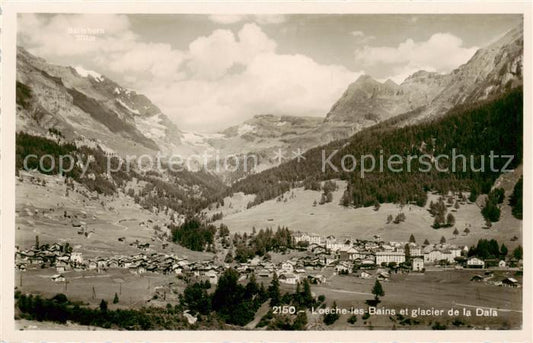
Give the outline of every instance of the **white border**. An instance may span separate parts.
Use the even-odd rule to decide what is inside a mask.
[[[531,293],[532,277],[531,271],[532,247],[532,211],[533,184],[529,178],[532,174],[531,149],[533,142],[529,133],[533,133],[532,126],[531,96],[532,76],[531,71],[532,2],[457,2],[283,2],[258,3],[254,2],[204,2],[200,3],[180,2],[168,3],[138,2],[134,3],[118,2],[111,3],[63,2],[46,3],[10,2],[3,4],[2,56],[1,139],[1,226],[1,308],[0,339],[8,342],[43,341],[143,341],[147,342],[178,341],[328,341],[348,342],[359,341],[436,341],[463,342],[532,341]],[[407,330],[387,331],[383,330],[367,331],[306,331],[302,332],[260,331],[139,331],[135,332],[117,331],[17,331],[14,326],[14,285],[15,169],[15,108],[16,52],[16,14],[33,12],[64,13],[199,13],[207,14],[220,13],[234,14],[261,13],[425,13],[486,13],[518,13],[524,15],[524,175],[524,192],[525,202],[523,228],[524,261],[523,316],[523,329],[510,331],[491,330],[487,331],[423,331]]]

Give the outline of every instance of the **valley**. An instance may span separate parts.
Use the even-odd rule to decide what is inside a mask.
[[[429,194],[426,206],[407,205],[403,206],[387,203],[382,204],[376,212],[373,206],[353,209],[339,205],[347,184],[336,179],[339,189],[333,193],[333,201],[322,205],[312,205],[320,200],[320,192],[296,188],[278,197],[246,210],[247,203],[242,194],[236,194],[232,197],[225,198],[223,207],[207,212],[208,216],[213,213],[223,212],[223,218],[213,224],[223,223],[228,226],[232,232],[251,233],[254,226],[258,230],[270,227],[274,229],[279,226],[286,226],[296,231],[341,237],[352,237],[362,239],[372,239],[374,235],[379,235],[384,241],[407,241],[412,233],[420,243],[426,239],[433,243],[438,242],[443,235],[448,242],[459,245],[472,245],[482,238],[499,240],[510,246],[517,246],[522,240],[522,229],[521,222],[512,216],[510,206],[506,205],[502,207],[501,219],[489,229],[485,229],[485,221],[480,212],[480,204],[465,202],[460,208],[453,212],[456,224],[451,228],[432,229],[433,218],[428,211],[430,201],[437,202],[439,194]],[[400,213],[406,214],[406,220],[398,224],[387,223],[387,218],[390,214],[394,217]],[[467,226],[470,230],[467,236],[462,232]],[[453,235],[454,228],[458,228],[460,235]],[[517,236],[518,240],[510,241]],[[516,176],[510,178],[517,180]]]
[[[482,47],[466,62],[447,72],[417,70],[399,83],[361,73],[324,114],[297,115],[256,110],[243,121],[212,132],[185,131],[146,96],[79,65],[55,65],[21,47],[17,47],[16,120],[16,154],[15,267],[15,316],[19,329],[70,328],[133,330],[249,330],[516,329],[522,327],[523,251],[522,192],[523,173],[523,29],[521,24]],[[375,168],[363,175],[369,164],[356,158],[366,156],[406,159],[409,169]],[[433,309],[439,312],[457,306],[462,314],[433,316],[399,315],[401,309]],[[256,158],[252,168],[213,168],[221,160],[249,158]],[[326,314],[325,308],[362,308],[358,314]],[[456,151],[465,155],[464,169],[450,171]],[[509,164],[487,158],[495,154],[513,157]],[[75,162],[70,170],[60,169],[65,156]],[[238,80],[239,63],[228,67]],[[427,157],[429,170],[423,171],[420,156]],[[181,77],[196,75],[190,64]],[[384,308],[383,314],[368,313],[377,306]],[[201,82],[216,82],[217,72]],[[465,315],[467,309],[483,313],[472,316]],[[331,155],[327,169],[324,158]],[[233,99],[222,99],[225,106]]]

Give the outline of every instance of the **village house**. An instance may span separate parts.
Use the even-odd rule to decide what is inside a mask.
[[[480,259],[475,257],[472,257],[467,260],[467,267],[470,268],[481,268],[481,269],[485,267],[485,262]]]
[[[435,249],[429,252],[424,254],[424,262],[427,263],[437,263],[441,261],[445,261],[449,263],[454,263],[456,255],[450,251],[443,251]]]
[[[335,255],[329,254],[322,254],[322,260],[324,265],[326,266],[332,264],[336,261],[337,261],[337,257]]]
[[[83,263],[83,259],[82,254],[81,252],[72,252],[70,255],[70,261],[74,263],[81,264]]]
[[[58,273],[62,273],[69,269],[70,269],[70,265],[67,262],[63,261],[57,261],[55,265]]]
[[[423,256],[422,250],[421,247],[417,247],[417,246],[414,247],[410,246],[410,256],[413,257],[418,257]]]
[[[375,267],[375,261],[371,259],[365,259],[361,261],[360,268],[367,269],[371,269]]]
[[[320,274],[316,274],[318,275],[308,275],[307,277],[310,283],[315,284],[322,284],[326,282],[327,281],[326,277]]]
[[[387,272],[385,271],[381,271],[377,273],[377,279],[380,280],[384,281],[388,281],[388,280],[390,276],[391,275]]]
[[[332,235],[326,237],[326,249],[330,250],[333,252],[334,252],[342,248],[344,244],[342,243],[337,242],[337,239]]]
[[[298,281],[298,276],[294,274],[290,273],[286,274],[282,274],[280,275],[279,280],[281,283],[292,284],[296,284]]]
[[[294,264],[290,261],[285,261],[287,262],[283,262],[281,265],[282,272],[288,273],[292,273],[294,270]]]
[[[386,263],[387,264],[393,262],[397,263],[397,264],[405,262],[405,254],[401,252],[387,251],[379,251],[375,253],[376,262],[375,262],[378,266],[382,264],[382,263]]]
[[[322,238],[320,235],[316,234],[310,234],[309,237],[309,243],[311,244],[315,244],[319,245],[323,243]]]
[[[310,242],[310,238],[309,234],[300,232],[297,232],[293,234],[293,239],[295,244],[297,244],[300,242]]]
[[[424,271],[424,259],[422,258],[414,258],[412,261],[412,270],[414,271],[421,272],[423,269]]]
[[[381,244],[381,249],[386,252],[391,252],[395,250],[396,249],[392,246],[388,244],[383,244],[382,246]]]
[[[218,277],[217,273],[213,270],[211,270],[207,272],[206,271],[205,275],[210,283],[210,284],[215,285],[218,283]]]
[[[365,271],[361,271],[359,275],[360,278],[367,279],[371,277],[371,274]]]
[[[502,280],[502,286],[507,287],[518,287],[520,286],[517,280],[509,277],[510,278],[504,278],[506,279]]]
[[[480,275],[475,275],[471,277],[470,281],[472,281],[479,282],[484,281],[484,277]]]
[[[119,268],[119,264],[117,260],[113,259],[107,262],[107,267],[110,268]]]
[[[346,273],[350,273],[351,271],[351,266],[348,264],[342,262],[335,266],[335,271],[337,274]]]
[[[56,274],[51,277],[52,281],[57,282],[65,282],[66,279],[65,279],[64,275],[60,274]]]

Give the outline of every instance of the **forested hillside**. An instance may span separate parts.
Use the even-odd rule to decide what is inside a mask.
[[[398,128],[394,127],[394,118],[358,133],[346,140],[338,141],[310,150],[304,154],[305,160],[292,160],[280,166],[246,178],[234,184],[231,191],[257,195],[254,205],[273,198],[293,187],[304,182],[341,178],[348,181],[347,191],[343,200],[343,205],[366,206],[386,202],[403,203],[414,202],[421,206],[426,203],[427,191],[434,190],[443,193],[450,191],[471,191],[473,200],[480,194],[489,192],[493,183],[503,167],[510,169],[514,168],[522,162],[523,96],[521,87],[510,91],[496,99],[477,104],[455,108],[442,118],[413,126]],[[364,155],[373,155],[378,163],[381,155],[385,161],[383,171],[376,167],[374,171],[361,175],[360,157]],[[408,156],[416,156],[411,162],[411,173],[407,169],[407,162],[402,165],[403,171],[397,172],[388,169],[386,164],[389,157],[397,153],[406,160]],[[467,159],[464,170],[462,159],[457,159],[455,172],[446,172],[435,170],[434,157],[443,154],[451,157],[438,161],[440,169],[451,168],[451,158],[453,148],[456,155],[465,155]],[[356,169],[348,172],[341,170],[341,157],[350,154],[357,159]],[[514,155],[512,162],[507,166],[508,158],[494,158],[492,169],[490,155],[492,150],[494,155]],[[322,170],[323,160],[328,158],[335,150],[339,150],[329,161],[339,170],[326,166],[325,171]],[[417,157],[426,153],[432,163],[431,170]],[[346,170],[351,168],[350,159],[345,159]],[[370,168],[370,161],[366,161],[365,168]],[[470,156],[474,157],[471,165]],[[485,171],[478,171],[482,166]]]
[[[210,203],[218,201],[227,187],[215,176],[205,171],[194,172],[185,170],[177,171],[169,170],[162,161],[162,169],[143,172],[135,168],[135,163],[128,165],[124,160],[120,160],[115,156],[111,157],[98,147],[94,148],[83,146],[77,146],[63,140],[61,132],[50,130],[50,137],[46,138],[21,132],[16,134],[16,173],[26,168],[30,171],[34,169],[44,174],[57,175],[60,171],[60,160],[65,164],[62,173],[68,183],[75,181],[83,185],[90,191],[105,195],[114,195],[120,190],[134,198],[136,202],[145,208],[151,210],[165,211],[171,209],[184,214],[193,214],[204,208]],[[134,178],[145,185],[136,192],[132,188],[126,189],[126,183]],[[71,166],[69,155],[76,164]],[[108,160],[110,168],[108,176]]]

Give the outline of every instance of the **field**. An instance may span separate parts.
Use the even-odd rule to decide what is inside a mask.
[[[419,244],[425,239],[436,244],[443,235],[449,243],[460,245],[473,245],[481,238],[495,238],[512,249],[522,241],[522,223],[511,216],[507,200],[503,203],[501,220],[489,229],[483,229],[485,223],[480,213],[479,203],[464,203],[455,211],[456,225],[461,234],[456,237],[452,234],[454,228],[432,229],[433,220],[426,208],[409,205],[401,208],[397,205],[383,203],[377,212],[372,208],[345,208],[338,204],[346,185],[337,179],[339,189],[333,193],[333,202],[321,205],[313,205],[320,197],[320,192],[299,188],[285,194],[281,200],[274,199],[249,209],[245,207],[254,196],[238,194],[226,199],[223,207],[208,209],[208,215],[223,211],[224,217],[216,225],[222,222],[233,232],[251,232],[253,226],[258,229],[283,225],[293,230],[312,232],[324,235],[350,235],[355,238],[370,239],[378,233],[384,241],[407,241],[412,233]],[[23,181],[17,180],[16,229],[16,244],[23,249],[29,249],[35,242],[35,236],[39,236],[39,244],[68,243],[85,258],[139,254],[141,250],[129,244],[137,241],[150,244],[150,252],[173,253],[193,261],[213,259],[212,253],[194,252],[172,243],[163,248],[167,241],[158,236],[166,231],[167,216],[142,209],[122,193],[112,197],[96,197],[82,193],[82,188],[66,193],[66,186],[60,178],[38,174],[38,178],[45,179],[46,187],[30,182],[31,175],[25,175]],[[360,314],[355,325],[347,322],[349,315],[343,316],[327,329],[376,329],[405,328],[428,329],[437,321],[451,329],[457,327],[450,323],[459,317],[466,324],[461,328],[517,328],[522,321],[522,289],[499,287],[482,282],[471,282],[470,277],[482,271],[462,270],[440,270],[436,268],[425,273],[393,274],[389,281],[383,282],[385,292],[380,307],[397,311],[403,308],[425,308],[471,310],[475,313],[477,306],[497,309],[498,317],[463,316],[419,317],[420,323],[402,325],[397,317],[388,315],[374,315],[364,321]],[[68,271],[64,273],[67,282],[53,282],[50,277],[58,272],[54,269],[29,268],[26,272],[15,272],[15,287],[19,290],[49,297],[63,292],[72,300],[81,301],[91,306],[97,306],[101,299],[107,300],[112,308],[124,308],[145,306],[164,306],[168,303],[175,304],[186,285],[175,276],[149,273],[136,275],[122,269],[110,269],[103,274],[92,271]],[[329,278],[327,284],[311,286],[315,295],[325,295],[328,307],[335,301],[340,308],[366,308],[365,301],[373,297],[370,293],[374,280],[334,275],[332,267],[317,272]],[[289,254],[272,253],[272,261],[276,263],[307,253],[294,251]],[[310,328],[325,329],[321,316],[308,312]],[[407,216],[405,222],[398,224],[386,224],[387,216],[396,216],[401,211]],[[510,276],[522,280],[512,271],[497,271],[495,281]],[[507,198],[513,183],[502,177],[498,182],[506,189]],[[84,222],[88,235],[78,235],[79,228],[74,223]],[[33,323],[19,322],[21,328],[32,329]],[[294,291],[294,286],[282,284],[283,291]],[[120,298],[119,304],[111,304],[115,292]],[[258,318],[269,310],[264,305],[258,312]],[[439,195],[429,194],[430,200],[436,201]],[[467,235],[462,232],[466,226],[472,231]],[[271,279],[259,279],[268,286]],[[223,257],[225,251],[219,250],[219,258]],[[519,240],[511,240],[515,235]]]
[[[46,269],[31,269],[25,272],[16,272],[15,278],[16,288],[24,293],[40,294],[45,297],[51,297],[59,293],[63,293],[70,299],[74,301],[80,301],[96,307],[102,299],[108,301],[110,308],[127,308],[154,305],[166,305],[167,302],[176,303],[178,294],[183,292],[186,284],[174,275],[166,275],[150,273],[139,275],[133,274],[123,269],[111,269],[102,274],[94,271],[83,271],[79,272],[71,271],[63,273],[67,282],[55,282],[50,279],[52,275],[57,274],[54,268]],[[116,292],[120,300],[118,304],[112,304],[113,298]],[[157,299],[153,299],[155,294],[159,295]]]
[[[489,229],[484,229],[485,224],[479,204],[466,202],[457,210],[447,209],[455,216],[456,222],[453,228],[432,229],[433,219],[428,211],[430,201],[436,202],[439,196],[429,192],[426,207],[407,205],[401,209],[399,205],[385,203],[376,212],[373,207],[355,209],[343,207],[339,203],[346,186],[345,182],[337,180],[338,190],[333,193],[333,202],[314,206],[314,202],[320,200],[320,192],[298,188],[284,194],[282,201],[273,199],[246,210],[248,197],[240,193],[225,199],[224,206],[208,213],[223,212],[224,216],[219,222],[226,224],[232,232],[251,232],[253,227],[257,229],[281,226],[288,226],[290,230],[315,233],[325,236],[330,235],[341,236],[346,235],[361,239],[371,239],[376,234],[386,241],[407,241],[412,233],[419,244],[426,239],[431,243],[438,243],[443,235],[448,243],[460,245],[473,245],[481,238],[488,239],[494,238],[512,248],[522,242],[522,222],[511,215],[511,210],[505,199],[502,209],[501,219]],[[406,221],[398,224],[386,224],[388,215],[396,216],[400,211],[406,215]],[[512,186],[506,184],[506,196],[510,194]],[[453,234],[454,228],[458,229],[460,233],[456,238]],[[462,232],[467,226],[471,232],[467,235]],[[515,235],[518,240],[511,240]],[[482,203],[480,198],[477,203]]]
[[[476,317],[464,318],[465,321],[474,326],[484,325],[494,327],[494,325],[503,327],[509,323],[517,325],[521,322],[522,300],[521,289],[494,286],[489,284],[469,281],[471,277],[480,272],[466,270],[460,271],[441,271],[427,272],[423,275],[414,273],[393,275],[389,282],[382,282],[385,293],[380,307],[400,309],[407,307],[410,311],[419,307],[426,309],[434,308],[447,310],[453,308],[462,310],[464,308],[474,311],[476,307],[488,307],[497,309],[499,317]],[[335,299],[340,307],[363,306],[364,301],[371,298],[370,291],[375,280],[365,280],[341,276],[336,276],[327,288],[315,288],[314,291],[326,295],[326,298]],[[373,326],[377,328],[390,328],[393,324],[387,316],[373,316],[365,326]],[[444,316],[444,318],[418,317],[424,320],[436,320],[443,324],[452,321],[455,317]],[[336,324],[341,328],[348,327],[346,320],[341,318]],[[364,326],[362,319],[358,325]]]
[[[401,309],[407,308],[409,313],[415,308],[444,310],[443,316],[420,316],[416,318],[421,323],[403,326],[391,319],[389,314],[372,315],[369,319],[363,320],[361,315],[357,315],[357,321],[354,325],[347,322],[351,314],[343,314],[333,325],[326,328],[342,330],[351,329],[391,329],[395,324],[395,328],[430,329],[435,320],[451,329],[456,328],[451,324],[453,320],[459,318],[465,323],[464,330],[467,325],[480,329],[487,327],[494,329],[509,328],[516,329],[521,326],[522,318],[522,289],[516,288],[500,287],[486,283],[469,281],[472,276],[484,272],[472,270],[442,270],[440,271],[430,271],[423,274],[416,273],[404,274],[393,274],[389,281],[381,281],[385,294],[377,308],[386,309],[394,309],[398,314]],[[312,285],[312,291],[316,296],[324,294],[328,308],[332,306],[334,300],[339,308],[355,308],[367,309],[366,301],[373,298],[371,291],[376,279],[362,279],[350,275],[346,276],[335,275],[328,278],[328,283],[324,285]],[[321,315],[308,313],[310,326],[316,329],[323,329],[327,327],[323,324]],[[475,315],[476,308],[493,309],[497,310],[497,317],[479,316]],[[521,277],[514,276],[515,271],[495,271],[494,281],[511,275],[521,281]],[[450,316],[446,313],[452,308],[459,310],[461,315],[455,316]],[[472,311],[472,317],[462,315],[463,309]],[[295,287],[283,284],[283,289],[292,291]]]
[[[121,255],[135,255],[144,251],[129,245],[137,240],[142,243],[150,243],[150,250],[143,252],[148,254],[152,252],[173,253],[193,261],[210,260],[214,255],[210,253],[196,252],[159,238],[155,235],[164,232],[168,218],[161,214],[155,214],[141,208],[130,198],[121,193],[113,197],[100,196],[97,200],[78,191],[70,191],[66,196],[66,187],[60,178],[37,174],[40,179],[45,179],[46,187],[29,182],[30,175],[26,175],[23,182],[17,180],[16,191],[16,220],[15,243],[22,249],[30,249],[35,243],[35,236],[39,237],[40,244],[69,243],[75,252],[81,252],[84,259]],[[51,276],[58,273],[55,268],[39,269],[28,268],[25,272],[15,272],[15,287],[24,292],[52,296],[58,293],[64,293],[73,300],[82,301],[96,306],[103,299],[107,300],[111,307],[133,307],[149,305],[153,296],[158,291],[170,300],[177,299],[177,292],[182,292],[184,287],[176,277],[156,274],[135,275],[124,269],[110,269],[100,275],[94,271],[67,271],[63,273],[68,283],[51,281]],[[78,234],[78,228],[72,226],[73,222],[85,222],[89,236]],[[119,294],[120,301],[119,305],[110,305],[115,292]],[[162,228],[158,233],[154,229],[155,224]],[[65,211],[70,218],[64,216]],[[124,241],[118,241],[124,236]],[[165,242],[168,246],[163,248]]]
[[[168,222],[168,217],[163,214],[156,214],[143,209],[129,197],[121,193],[111,197],[88,195],[83,194],[84,187],[75,186],[77,190],[66,193],[66,186],[61,178],[39,174],[34,174],[47,182],[45,186],[37,185],[29,182],[30,175],[25,176],[22,182],[17,179],[16,188],[16,220],[15,243],[22,249],[29,249],[35,244],[35,236],[39,236],[40,244],[63,243],[67,242],[78,252],[82,252],[84,258],[102,257],[116,255],[133,255],[142,252],[137,247],[129,245],[137,240],[141,243],[150,243],[150,249],[155,252],[174,253],[192,260],[202,260],[212,258],[212,254],[191,251],[176,244],[169,243],[167,248],[163,249],[163,244],[168,242],[157,237],[156,233],[161,234],[168,230],[164,227]],[[84,221],[88,235],[78,234],[78,228],[72,224]],[[154,230],[155,226],[160,228],[159,233]],[[118,241],[123,237],[125,241]]]

